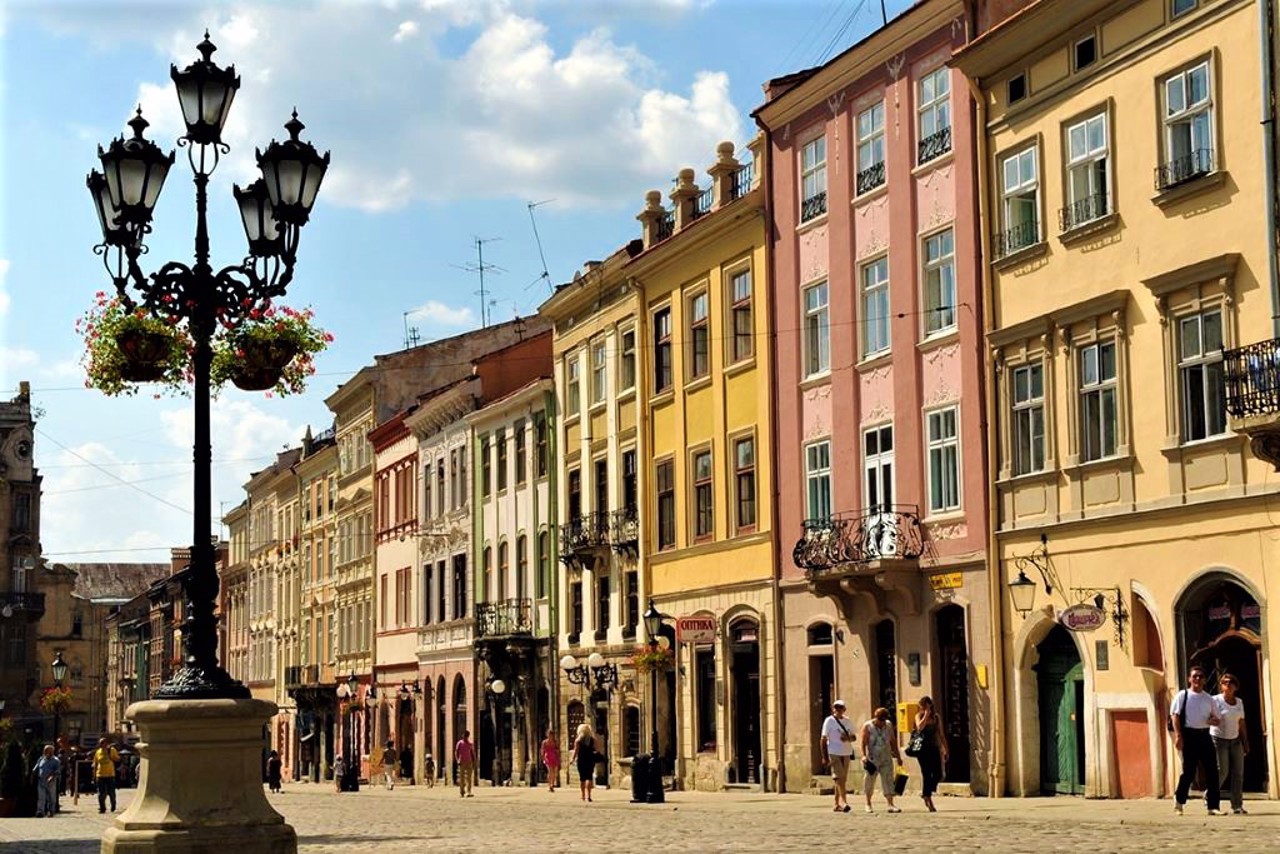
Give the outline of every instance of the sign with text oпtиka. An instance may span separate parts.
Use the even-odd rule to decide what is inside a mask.
[[[713,616],[705,615],[679,617],[676,622],[677,641],[683,643],[714,643],[716,635],[716,620]]]
[[[1097,607],[1087,604],[1078,604],[1066,608],[1059,616],[1059,622],[1069,630],[1080,632],[1093,631],[1102,626],[1105,621],[1105,612]]]

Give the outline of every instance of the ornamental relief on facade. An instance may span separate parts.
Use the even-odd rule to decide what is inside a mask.
[[[959,540],[968,536],[967,524],[963,522],[954,522],[950,523],[931,523],[927,524],[928,535],[931,540],[938,541]]]
[[[824,278],[827,274],[827,230],[825,226],[819,226],[799,235],[799,255],[801,264],[800,277],[801,282],[809,282]]]

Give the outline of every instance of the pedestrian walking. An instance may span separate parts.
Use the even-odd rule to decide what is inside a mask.
[[[436,776],[436,769],[434,760],[431,753],[426,753],[424,757],[424,779],[425,785],[429,788],[434,788]]]
[[[584,723],[577,728],[575,741],[570,761],[576,764],[580,779],[580,787],[581,799],[587,802],[592,802],[592,795],[595,767],[598,761],[599,753],[596,747],[595,737],[590,724]]]
[[[895,804],[895,767],[901,760],[895,730],[888,725],[889,713],[886,708],[880,707],[874,710],[873,715],[860,729],[860,747],[863,758],[864,779],[863,790],[866,801],[866,812],[873,813],[872,798],[876,780],[880,780],[882,792],[888,804],[887,811],[892,814],[902,812]]]
[[[1175,794],[1175,812],[1181,816],[1198,767],[1203,769],[1206,788],[1206,804],[1209,815],[1220,815],[1220,780],[1217,755],[1209,728],[1222,724],[1214,698],[1204,689],[1205,673],[1201,667],[1193,666],[1189,672],[1188,687],[1175,695],[1170,708],[1170,716],[1176,749],[1181,753],[1183,766]]]
[[[46,744],[40,757],[33,768],[37,783],[37,818],[53,817],[58,810],[57,802],[59,782],[62,764],[56,755],[52,744]]]
[[[1247,813],[1243,805],[1242,789],[1243,785],[1244,758],[1249,752],[1247,729],[1244,725],[1245,713],[1243,703],[1236,693],[1240,684],[1234,675],[1225,673],[1218,679],[1221,693],[1214,695],[1219,724],[1210,726],[1210,734],[1213,740],[1219,769],[1220,789],[1225,789],[1229,795],[1233,814],[1242,815]]]
[[[269,755],[267,762],[267,779],[270,792],[277,793],[281,792],[281,769],[282,763],[278,751],[272,750]]]
[[[98,746],[93,755],[93,765],[100,813],[106,813],[106,803],[109,797],[112,813],[116,811],[117,807],[116,784],[116,763],[120,761],[120,756],[115,747],[111,745],[109,739],[105,736],[99,739]]]
[[[472,786],[475,763],[475,749],[470,737],[470,730],[464,730],[462,737],[455,746],[454,757],[457,768],[459,792],[461,797],[473,797]]]
[[[847,779],[850,761],[854,751],[855,736],[848,720],[845,716],[846,706],[843,700],[836,700],[832,705],[832,713],[823,722],[820,739],[821,756],[824,767],[829,767],[833,782],[834,792],[834,812],[849,812],[851,808],[847,801]]]
[[[344,791],[344,787],[346,772],[346,764],[344,756],[340,754],[334,759],[333,766],[333,779],[335,783],[335,789],[338,793]]]
[[[382,756],[385,788],[389,791],[394,789],[397,765],[397,756],[393,740],[388,739],[386,743]]]
[[[547,769],[549,791],[553,792],[557,789],[561,760],[560,749],[554,728],[548,728],[546,736],[541,744],[540,750],[542,762]]]
[[[413,762],[413,755],[411,747],[407,745],[400,750],[399,757],[400,766],[399,773],[400,779],[407,782],[410,786],[414,784]]]
[[[948,758],[949,752],[942,720],[930,696],[923,696],[919,702],[919,710],[915,719],[915,732],[919,733],[921,742],[917,760],[920,766],[922,781],[922,798],[929,812],[935,812],[936,808],[933,802],[933,795],[942,779],[944,765]]]

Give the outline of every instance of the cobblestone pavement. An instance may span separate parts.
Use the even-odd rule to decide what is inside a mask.
[[[1247,816],[1207,817],[1202,802],[1191,801],[1183,818],[1174,816],[1170,800],[1089,801],[1078,798],[1006,799],[940,798],[938,814],[924,812],[917,797],[902,798],[903,813],[890,816],[877,796],[875,815],[865,815],[858,797],[850,814],[834,814],[828,796],[674,792],[665,805],[631,805],[626,791],[597,791],[594,804],[581,803],[577,790],[477,789],[474,798],[462,800],[454,789],[399,786],[394,792],[366,787],[358,793],[335,794],[328,786],[291,784],[271,801],[297,830],[300,852],[409,851],[781,851],[852,850],[869,845],[880,851],[1009,852],[1079,851],[1098,852],[1264,852],[1280,850],[1280,802],[1249,801]],[[0,819],[0,852],[28,854],[85,854],[98,851],[98,840],[110,817],[99,815],[91,796],[53,819]],[[121,809],[134,793],[121,791]]]

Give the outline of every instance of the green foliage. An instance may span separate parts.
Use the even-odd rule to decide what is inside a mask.
[[[309,308],[299,311],[286,306],[277,307],[268,305],[264,310],[253,309],[245,320],[224,332],[215,342],[211,370],[211,383],[215,388],[223,385],[262,353],[274,351],[294,354],[283,368],[279,382],[269,393],[283,396],[304,392],[307,378],[315,373],[314,356],[325,349],[334,339],[332,335],[313,323],[314,312]]]
[[[140,384],[126,378],[128,360],[120,345],[120,336],[131,332],[155,335],[167,344],[159,359],[163,374],[158,382],[168,390],[185,393],[188,377],[189,356],[191,341],[185,330],[165,320],[151,316],[142,308],[129,309],[120,297],[108,298],[104,291],[95,293],[95,304],[84,316],[76,320],[75,329],[85,340],[85,352],[81,360],[86,369],[85,387],[96,389],[109,396],[132,395],[137,393]]]

